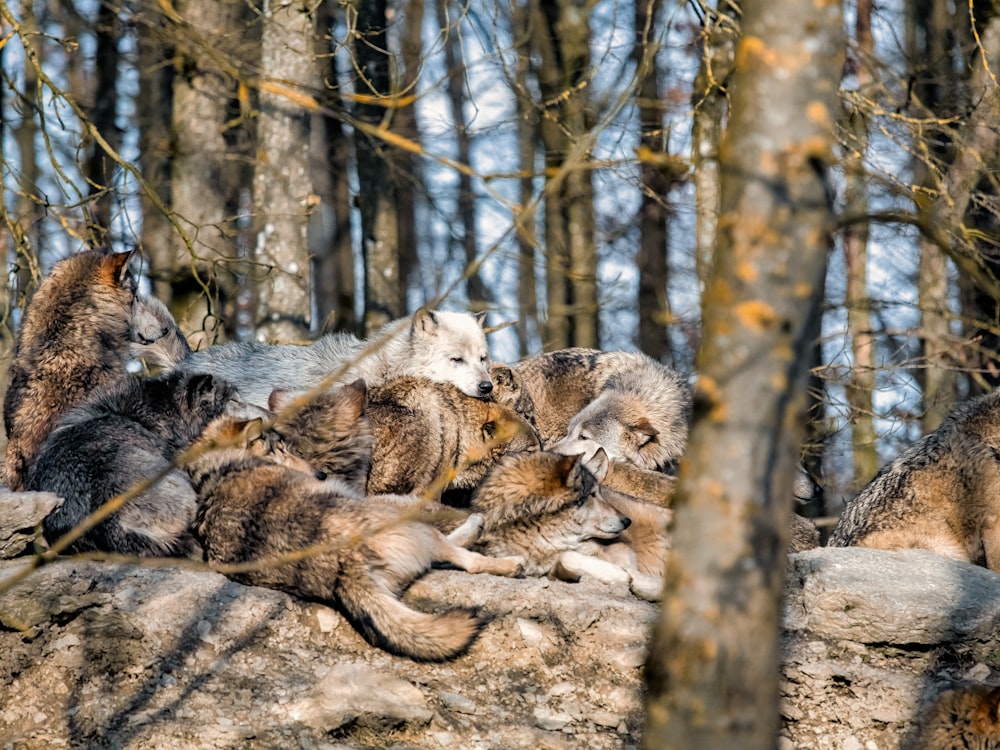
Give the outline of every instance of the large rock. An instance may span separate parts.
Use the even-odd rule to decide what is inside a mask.
[[[52,493],[32,492],[12,492],[4,488],[0,488],[0,559],[12,558],[25,552],[35,545],[46,547],[40,533],[40,524],[45,517],[64,501]]]
[[[412,587],[407,598],[417,607],[473,606],[492,619],[467,654],[447,664],[419,664],[372,648],[332,609],[269,590],[242,586],[212,572],[175,567],[144,567],[64,560],[41,568],[0,596],[0,698],[0,747],[206,748],[211,747],[371,747],[375,736],[397,748],[634,748],[642,725],[641,667],[655,606],[593,580],[570,584],[539,579],[514,580],[445,570],[431,572]],[[19,563],[6,563],[6,575],[16,571]]]

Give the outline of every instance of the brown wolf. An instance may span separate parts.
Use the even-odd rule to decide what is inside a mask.
[[[198,448],[229,443],[233,446],[209,451],[191,459],[188,468],[200,502],[195,530],[205,549],[206,559],[215,564],[258,564],[230,575],[235,581],[278,589],[297,596],[336,603],[368,641],[393,653],[419,660],[445,660],[463,653],[483,625],[476,613],[463,609],[434,615],[413,610],[399,600],[401,592],[435,563],[444,562],[469,572],[516,576],[520,570],[516,560],[488,558],[452,544],[443,534],[427,524],[407,520],[405,512],[381,503],[377,496],[361,501],[340,495],[308,473],[282,466],[246,449],[239,439],[246,424],[231,420],[215,423]]]
[[[1000,463],[997,458],[1000,447],[1000,391],[995,391],[957,406],[941,426],[929,433],[880,470],[876,475],[846,507],[828,542],[829,546],[859,546],[886,549],[921,548],[958,560],[986,566],[1000,573]]]
[[[4,480],[12,490],[23,490],[26,474],[40,447],[59,417],[70,408],[82,402],[92,391],[125,375],[130,345],[131,310],[137,288],[127,266],[133,252],[119,253],[99,249],[82,252],[57,262],[42,282],[25,309],[15,345],[4,402],[4,417],[7,440]]]
[[[535,425],[545,448],[569,455],[583,453],[589,458],[601,446],[612,459],[625,459],[649,469],[672,470],[685,449],[691,405],[691,391],[684,378],[675,370],[659,363],[643,353],[570,348],[526,358],[510,366],[521,390],[525,391],[533,404]]]
[[[376,437],[368,491],[375,493],[421,493],[437,485],[448,472],[460,468],[458,474],[447,484],[450,489],[467,490],[477,485],[502,455],[537,449],[535,433],[522,417],[507,406],[474,398],[463,393],[456,386],[407,375],[368,390],[367,412]],[[464,466],[471,457],[475,463]]]
[[[581,458],[536,451],[505,456],[489,473],[473,495],[472,510],[482,516],[482,531],[474,547],[490,555],[518,556],[524,560],[524,573],[531,575],[545,575],[556,573],[564,553],[585,547],[590,539],[617,539],[632,521],[602,497],[597,477],[585,466]]]
[[[292,451],[330,479],[339,480],[346,491],[363,498],[368,492],[368,482],[375,442],[375,435],[367,411],[367,389],[364,381],[359,379],[351,383],[335,387],[320,393],[306,392],[297,396],[281,391],[272,392],[269,402],[270,409],[277,413],[273,428],[285,441]]]

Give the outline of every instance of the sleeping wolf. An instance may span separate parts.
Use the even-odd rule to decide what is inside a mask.
[[[558,574],[558,567],[565,553],[578,550],[590,540],[618,538],[632,522],[602,497],[597,479],[580,458],[537,451],[506,456],[493,468],[473,495],[472,510],[482,516],[482,531],[474,547],[490,555],[516,556],[522,558],[524,573],[530,575]]]
[[[199,551],[189,528],[194,519],[196,497],[184,472],[169,468],[177,453],[193,442],[209,422],[222,414],[235,395],[234,388],[207,375],[170,374],[156,378],[129,377],[116,381],[64,415],[41,448],[26,478],[26,489],[51,492],[65,499],[63,504],[44,520],[43,532],[51,544],[103,504],[141,482],[165,473],[162,480],[130,501],[75,542],[75,550],[95,550],[143,556],[185,556]]]
[[[104,249],[81,252],[57,262],[42,282],[25,309],[15,345],[4,402],[4,417],[7,440],[4,480],[12,490],[23,490],[26,474],[41,445],[60,416],[70,408],[80,403],[95,389],[124,376],[129,352],[131,307],[135,296],[135,284],[127,269],[132,252],[116,254]]]
[[[517,575],[520,568],[516,560],[488,558],[457,546],[430,525],[407,520],[404,512],[381,503],[376,495],[362,501],[339,495],[328,483],[251,453],[236,440],[244,424],[226,419],[212,426],[200,447],[215,441],[237,443],[232,447],[207,451],[187,465],[200,501],[195,530],[204,547],[206,559],[215,564],[262,563],[230,576],[243,583],[278,589],[297,596],[336,603],[368,641],[393,653],[419,660],[438,661],[453,658],[470,646],[483,622],[470,610],[454,610],[439,615],[417,612],[400,601],[399,596],[413,580],[428,570],[433,563],[443,562],[473,573]]]
[[[1000,750],[1000,686],[978,683],[974,684],[960,684],[942,692],[928,708],[923,711],[913,741],[903,745],[911,750]]]
[[[136,374],[158,374],[175,369],[191,352],[190,346],[169,310],[163,302],[154,297],[140,296],[133,301],[129,359],[129,372]]]
[[[469,396],[486,398],[493,388],[489,372],[489,354],[484,330],[485,314],[428,310],[420,307],[412,316],[388,323],[367,342],[345,333],[329,334],[306,346],[235,342],[211,347],[194,353],[182,363],[181,368],[193,372],[211,372],[235,384],[244,400],[265,408],[274,388],[294,392],[312,389],[324,382],[349,382],[362,377],[370,387],[383,384],[394,377],[412,375],[454,385]]]
[[[641,353],[600,351],[574,348],[533,356],[511,365],[511,370],[533,403],[535,423],[545,448],[569,455],[583,454],[589,458],[602,446],[610,458],[628,460],[644,468],[663,471],[673,469],[685,449],[691,405],[690,387],[678,372]]]
[[[1000,441],[1000,391],[995,391],[957,406],[941,426],[929,433],[880,470],[876,475],[846,507],[828,542],[829,546],[859,546],[884,549],[921,548],[958,560],[985,566],[1000,573]]]
[[[458,469],[457,475],[446,484],[448,489],[469,490],[478,484],[502,455],[537,449],[538,445],[534,432],[524,419],[509,407],[470,397],[454,386],[416,377],[399,377],[382,386],[369,388],[367,410],[376,438],[368,490],[378,493],[421,493],[439,484],[447,473]]]

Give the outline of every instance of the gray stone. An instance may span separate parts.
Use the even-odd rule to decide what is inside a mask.
[[[51,512],[62,504],[62,499],[50,493],[34,492],[13,492],[0,488],[0,559],[9,559],[30,551],[36,543],[41,549],[48,549],[39,531],[41,522]]]

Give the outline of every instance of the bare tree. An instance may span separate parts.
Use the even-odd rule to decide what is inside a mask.
[[[747,0],[731,86],[731,110],[720,155],[722,190],[718,240],[712,275],[702,303],[703,338],[697,356],[696,412],[675,502],[674,544],[667,566],[664,600],[647,663],[648,705],[645,748],[774,748],[778,729],[778,641],[787,531],[792,504],[792,482],[804,430],[802,410],[813,327],[822,300],[829,235],[834,224],[826,173],[832,161],[838,87],[843,59],[841,6],[833,2],[820,6],[783,0]]]

